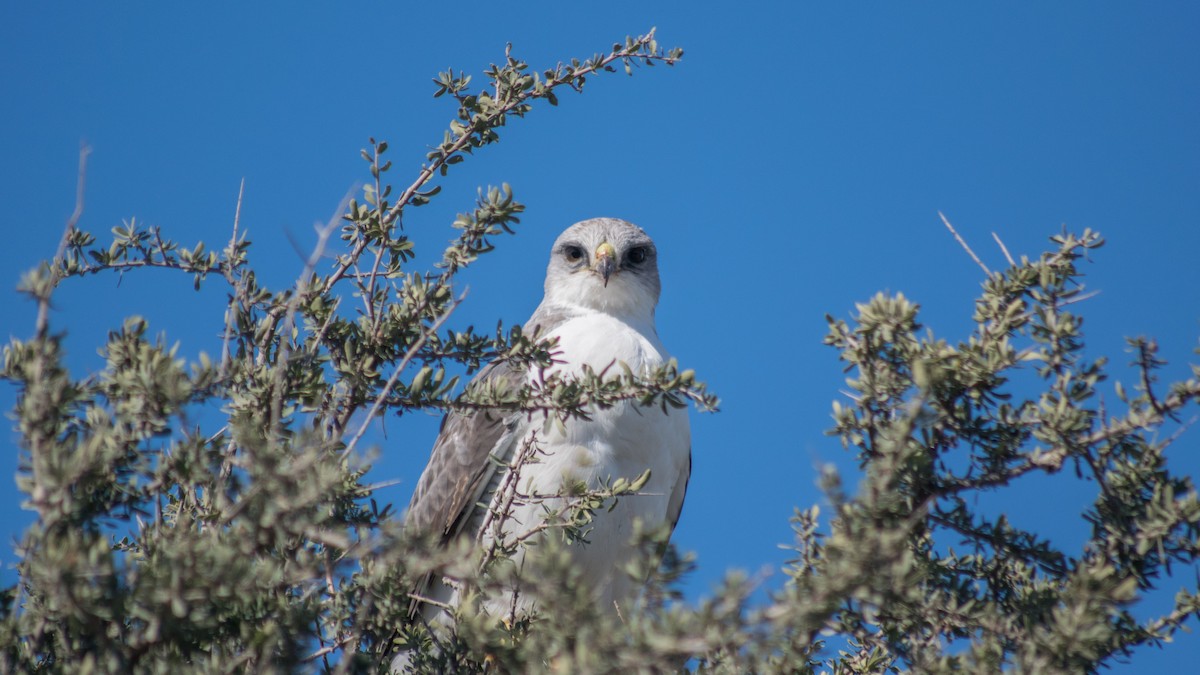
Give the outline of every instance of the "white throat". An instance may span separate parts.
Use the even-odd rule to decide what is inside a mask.
[[[619,273],[611,277],[606,287],[597,275],[585,272],[557,276],[547,281],[546,294],[541,306],[547,309],[560,308],[570,315],[578,315],[596,312],[604,314],[629,325],[639,332],[654,334],[654,312],[657,301],[643,284],[626,273]]]

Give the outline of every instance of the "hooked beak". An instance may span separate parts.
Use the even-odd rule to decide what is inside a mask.
[[[615,248],[609,242],[603,242],[596,250],[594,258],[594,270],[602,277],[605,288],[610,277],[617,267],[617,256]]]

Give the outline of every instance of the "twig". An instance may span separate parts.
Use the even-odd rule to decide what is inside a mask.
[[[452,611],[456,608],[450,604],[427,597],[415,592],[411,592],[407,594],[408,598],[424,605],[429,605],[448,611]]]
[[[326,589],[330,596],[333,597],[337,595],[337,589],[333,579],[332,560],[332,554],[330,549],[327,545],[323,550],[324,556],[324,565]]]
[[[996,233],[994,231],[992,235],[1002,251],[1006,259],[1010,266],[1016,266],[1016,263],[1005,245]]]
[[[1127,418],[1117,421],[1113,424],[1104,426],[1087,437],[1081,440],[1081,444],[1090,445],[1126,436],[1144,427],[1144,423],[1131,421]],[[1165,414],[1177,411],[1192,401],[1200,401],[1200,384],[1188,383],[1188,386],[1170,394],[1160,402],[1161,411],[1156,419],[1161,420]]]
[[[324,254],[330,236],[338,226],[340,219],[339,214],[344,211],[352,195],[347,193],[339,204],[337,211],[324,226],[317,227],[318,241],[314,247],[296,284],[295,293],[288,303],[288,307],[283,324],[278,331],[279,341],[275,367],[274,389],[270,421],[273,428],[281,423],[283,395],[283,381],[290,353],[290,334],[295,322],[295,314],[308,289],[309,281],[315,270],[318,262]]]
[[[382,406],[384,400],[390,393],[395,386],[404,370],[432,334],[436,333],[466,296],[465,290],[430,326],[426,328],[406,352],[370,409],[355,435],[340,456],[344,459],[349,456]]]
[[[502,526],[511,516],[514,501],[518,493],[518,484],[521,470],[533,457],[538,451],[537,434],[535,432],[522,442],[520,449],[511,460],[501,484],[496,491],[501,501],[496,509],[489,508],[478,532],[477,543],[481,543],[491,529],[492,543],[480,563],[480,570],[484,569],[495,555],[503,540]]]
[[[363,636],[362,628],[356,628],[351,631],[349,640],[342,640],[342,646],[346,648],[342,658],[338,664],[336,672],[340,675],[347,673],[350,667],[354,662],[353,655],[357,654],[359,646]],[[362,616],[373,616],[374,609],[373,604],[374,600],[372,594],[368,594],[362,606]]]
[[[86,171],[87,160],[92,148],[85,143],[81,142],[79,158],[76,198],[75,207],[67,223],[55,255],[55,261],[61,260],[65,252],[69,234],[76,226],[83,213],[85,197]]]
[[[378,336],[381,315],[374,313],[374,302],[378,270],[383,257],[384,246],[382,245],[375,249],[375,258],[369,279],[363,291],[364,298],[366,302],[372,336]],[[379,163],[380,154],[378,150],[380,146],[375,145],[372,160],[372,171],[375,181],[374,191],[377,209],[382,206],[385,188],[382,181]],[[354,265],[357,272],[357,258]],[[402,221],[399,226],[402,230]]]
[[[1101,291],[1092,291],[1090,292],[1082,293],[1068,299],[1059,301],[1057,306],[1063,307],[1086,301],[1100,295]],[[1026,314],[1031,317],[1034,313],[1030,312]]]
[[[964,249],[975,263],[978,264],[987,276],[991,277],[991,272],[986,265],[982,262],[965,241],[954,228],[943,213],[939,210],[938,215],[942,221],[957,241]]]
[[[349,634],[338,639],[332,643],[321,648],[309,655],[303,658],[302,662],[311,662],[326,656],[342,648],[346,645],[357,640],[357,635]]]
[[[232,271],[232,262],[236,253],[241,210],[244,193],[245,179],[243,178],[240,183],[231,238],[226,254],[227,264],[224,272],[227,282],[235,288],[235,293],[226,309],[225,316],[225,329],[223,337],[221,357],[218,373],[218,378],[224,378],[230,359],[230,342],[232,338],[234,315],[234,308],[237,302],[237,289],[240,282],[235,283]]]
[[[372,328],[371,333],[374,337],[376,324],[375,320],[374,301],[373,293],[369,292],[367,286],[358,278],[370,276],[359,271],[358,261],[354,261],[355,274],[347,275],[352,278],[358,288],[366,316]],[[376,249],[376,262],[381,255],[381,249]]]
[[[84,209],[87,159],[91,152],[91,148],[86,143],[81,142],[79,158],[75,207],[65,226],[53,260],[54,268],[58,268],[61,264],[71,232],[75,229]],[[45,335],[49,320],[49,295],[38,299],[38,313],[36,321],[36,331],[39,336]],[[52,270],[53,275],[58,273]]]
[[[1153,343],[1141,342],[1138,347],[1138,362],[1142,387],[1150,405],[1157,415],[1161,417],[1165,416],[1166,412],[1153,392],[1152,384],[1154,379],[1150,372],[1154,365],[1154,351],[1157,346]]]
[[[1192,418],[1180,424],[1179,428],[1174,431],[1163,443],[1162,446],[1164,449],[1168,447],[1181,437],[1191,427],[1200,419],[1200,416],[1193,416]]]
[[[1197,614],[1196,610],[1177,606],[1171,613],[1149,622],[1144,629],[1149,633],[1156,636],[1161,633],[1168,637],[1172,635],[1181,628],[1186,629],[1185,622],[1191,617]]]
[[[363,489],[368,492],[374,492],[382,489],[399,485],[403,483],[403,481],[399,479],[391,479],[383,481],[367,484],[362,486]]]

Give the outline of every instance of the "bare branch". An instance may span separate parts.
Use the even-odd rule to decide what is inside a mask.
[[[66,224],[53,260],[53,267],[57,269],[61,264],[71,232],[75,230],[84,210],[87,160],[91,152],[91,147],[81,141],[79,156],[75,205],[73,211]],[[49,317],[49,298],[45,297],[38,300],[38,312],[36,322],[36,330],[38,335],[44,335],[48,327]]]
[[[982,262],[965,241],[958,233],[943,213],[939,210],[938,214],[944,224],[958,242],[968,254],[975,263],[984,271],[986,275],[990,277],[992,273],[986,265]]]
[[[65,252],[69,233],[76,228],[84,210],[87,160],[93,149],[85,143],[81,143],[79,158],[76,197],[74,210],[68,220],[57,250],[55,256],[56,261],[61,260]]]
[[[1000,238],[997,233],[993,232],[992,235],[994,239],[999,246],[1010,266],[1016,266],[1016,263],[1003,242]]]
[[[225,315],[225,328],[223,336],[221,358],[218,372],[220,377],[225,377],[231,359],[230,352],[230,343],[232,338],[235,309],[237,305],[239,293],[235,291],[242,281],[235,281],[233,274],[233,261],[236,256],[241,210],[244,195],[245,179],[243,178],[240,182],[231,237],[226,253],[227,264],[223,272],[228,283],[236,289],[226,308]]]

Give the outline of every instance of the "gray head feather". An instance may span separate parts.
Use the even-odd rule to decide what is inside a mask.
[[[552,247],[545,284],[545,297],[528,325],[551,329],[565,318],[581,311],[601,311],[623,319],[653,323],[654,312],[660,293],[660,282],[657,261],[657,250],[652,240],[641,228],[623,220],[608,218],[597,218],[580,222],[565,230],[557,239]]]

